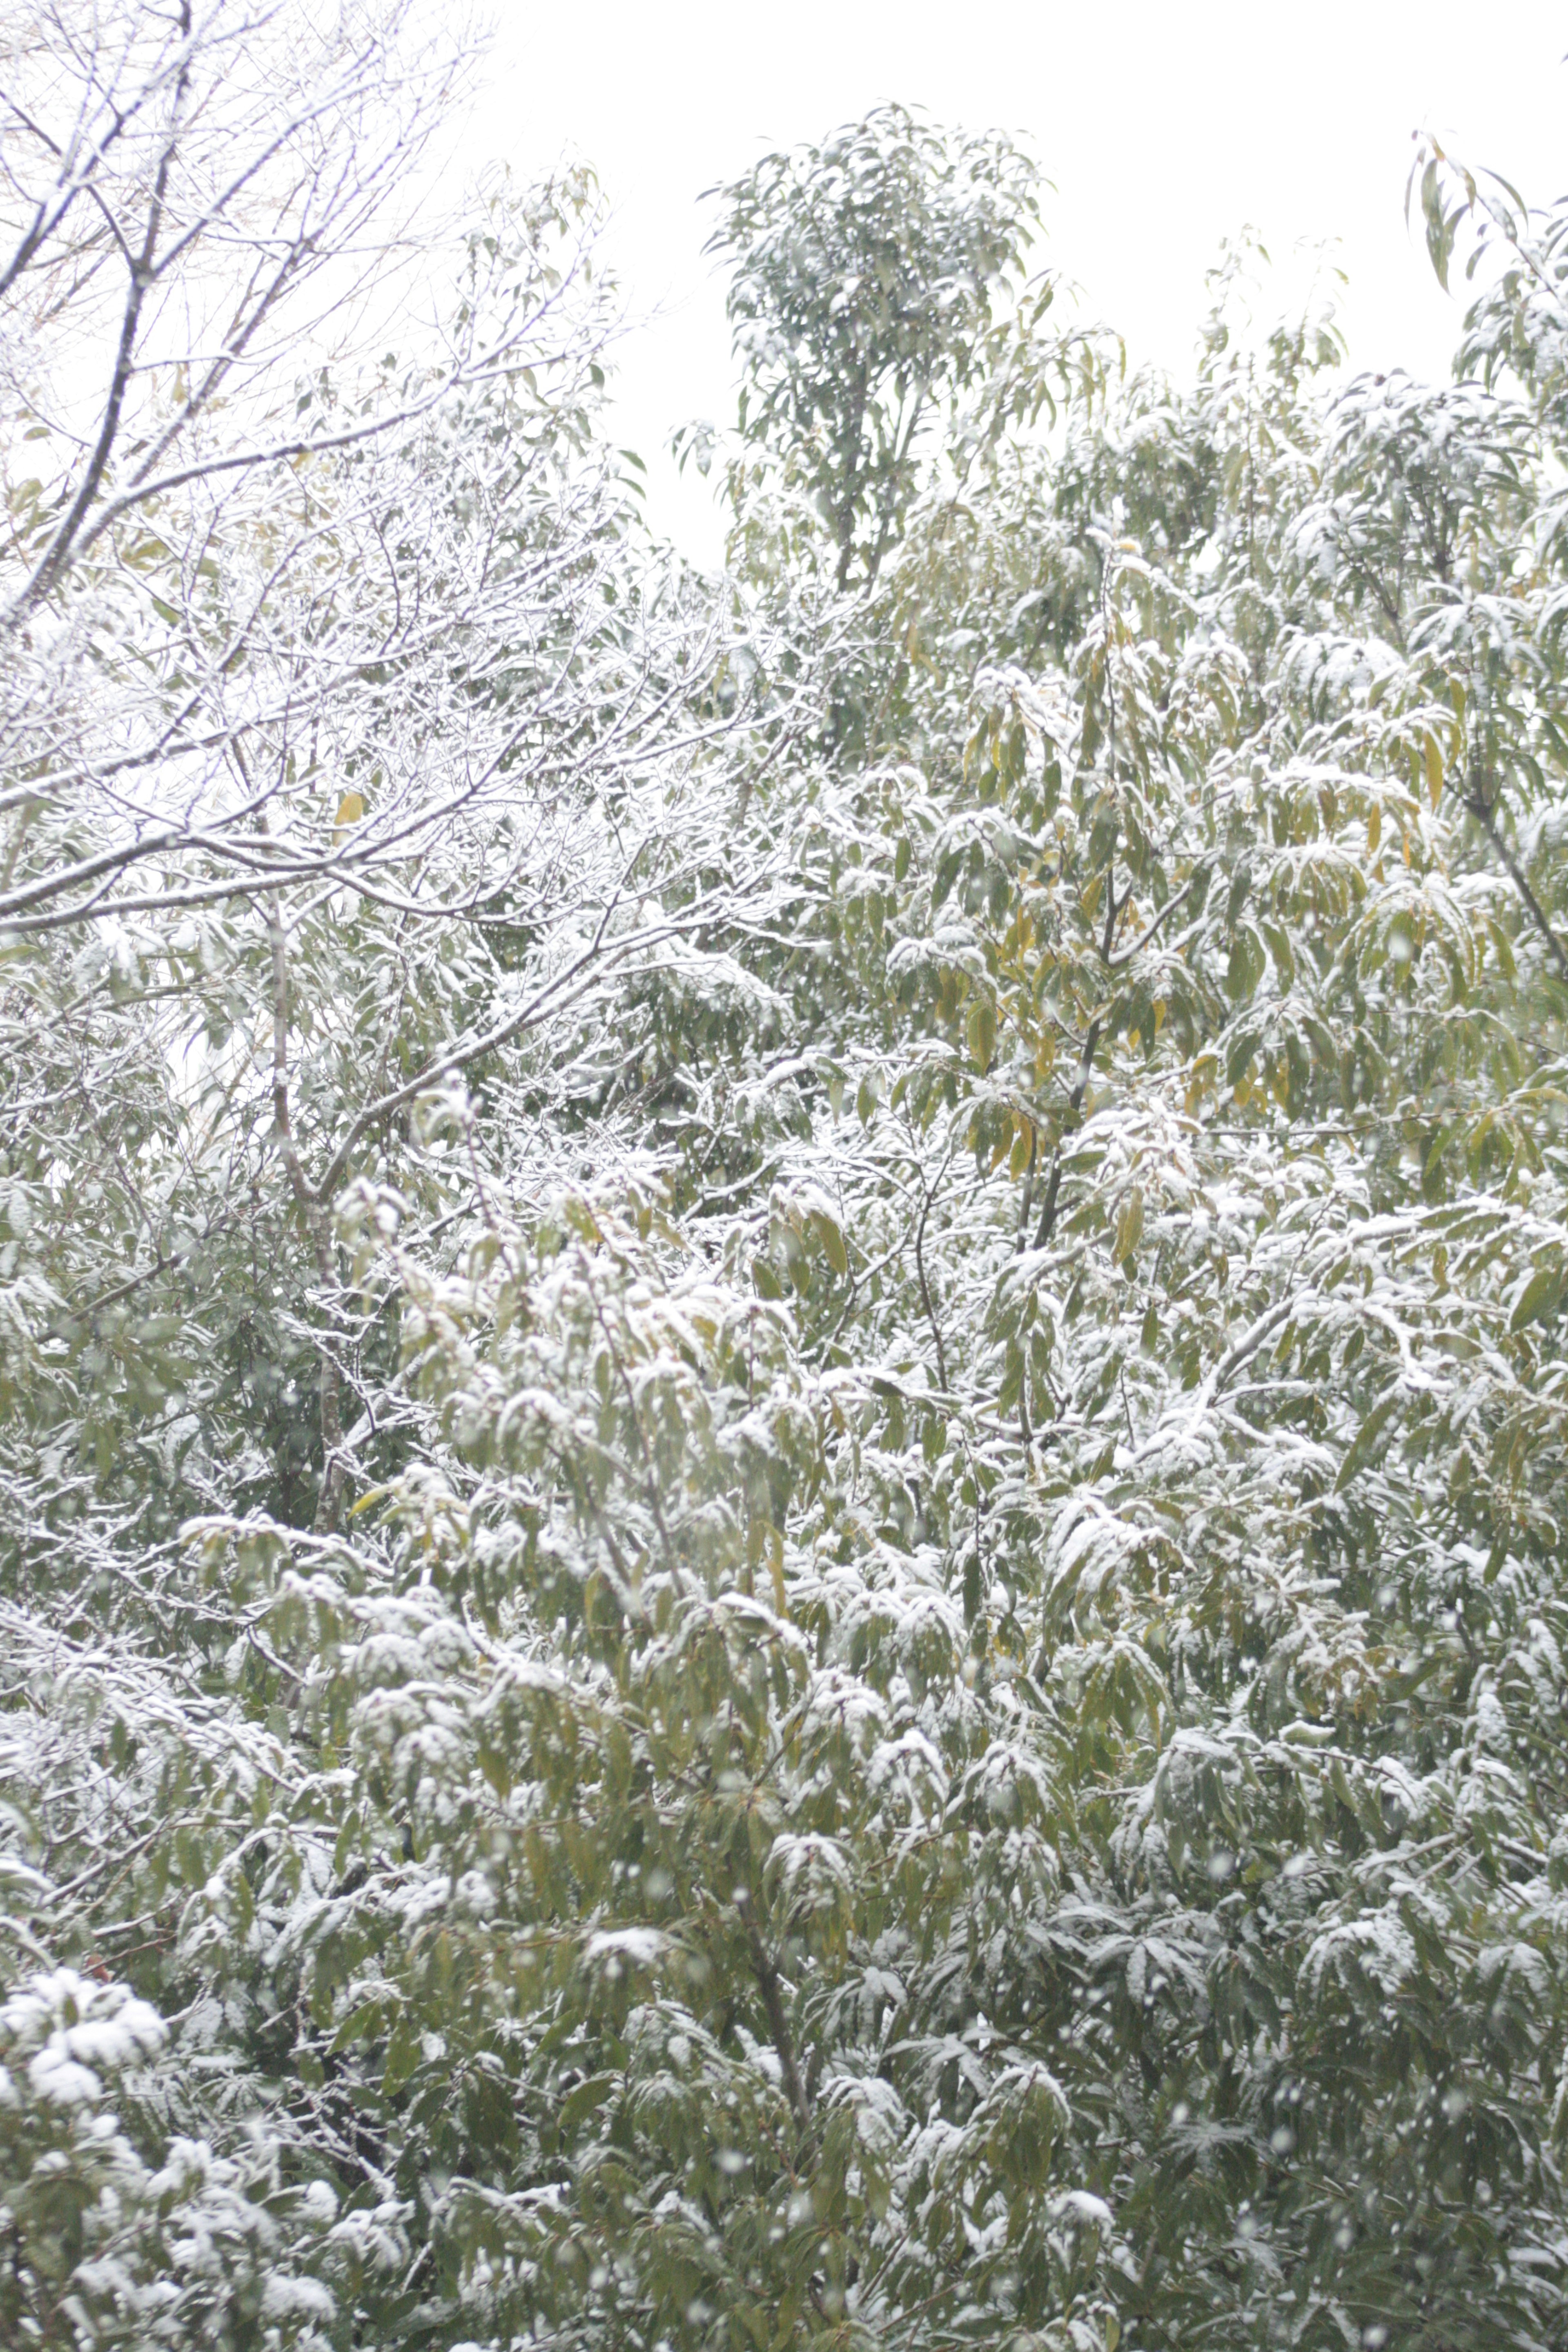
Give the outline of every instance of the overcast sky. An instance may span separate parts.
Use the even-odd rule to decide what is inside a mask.
[[[1225,237],[1251,223],[1283,267],[1299,245],[1334,238],[1350,282],[1341,308],[1355,365],[1445,373],[1458,317],[1405,226],[1403,199],[1415,129],[1431,128],[1471,164],[1497,167],[1537,201],[1568,192],[1568,5],[1522,0],[1184,0],[1016,4],[1017,0],[599,0],[580,8],[505,0],[472,131],[472,159],[488,152],[531,173],[574,152],[595,163],[615,211],[609,246],[642,322],[621,348],[617,431],[654,468],[655,517],[699,558],[716,552],[720,530],[695,485],[679,493],[661,450],[674,426],[691,416],[729,417],[731,381],[721,286],[700,251],[710,220],[698,195],[772,148],[817,137],[890,97],[966,128],[1005,127],[1033,151],[1051,182],[1040,258],[1080,283],[1089,310],[1126,335],[1131,358],[1185,367],[1205,303],[1204,276]]]

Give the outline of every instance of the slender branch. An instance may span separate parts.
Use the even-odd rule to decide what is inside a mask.
[[[312,1247],[324,1303],[335,1287],[336,1275],[327,1213],[319,1192],[309,1183],[291,1127],[288,1072],[289,986],[285,936],[275,896],[267,902],[267,928],[271,954],[273,1034],[272,1093],[275,1137]],[[320,1345],[320,1421],[323,1454],[321,1483],[314,1525],[316,1533],[332,1533],[337,1526],[346,1473],[341,1411],[342,1372],[333,1351],[324,1338]]]
[[[1053,1234],[1058,1212],[1061,1168],[1059,1145],[1055,1153],[1045,1202],[1033,1246],[1037,1252],[1047,1246]],[[1075,1117],[1081,1108],[1092,1070],[1093,1059],[1102,1024],[1098,1015],[1089,1024],[1081,1055],[1078,1079],[1069,1097],[1069,1109]]]
[[[907,462],[915,429],[924,405],[925,386],[917,389],[900,441],[897,435],[889,465],[885,496],[882,500],[877,538],[868,560],[866,585],[868,591],[874,585],[890,538],[898,492],[900,472]]]
[[[1015,1244],[1015,1254],[1020,1254],[1025,1249],[1032,1205],[1038,1146],[1038,1128],[1031,1119],[1029,1156],[1022,1195]]]
[[[952,1146],[934,1183],[925,1192],[914,1239],[917,1276],[924,1310],[933,1334],[940,1389],[946,1394],[949,1386],[943,1341],[928,1280],[923,1254],[923,1239],[930,1211],[952,1155]]]
[[[1473,771],[1470,792],[1463,798],[1464,808],[1479,824],[1508,873],[1564,981],[1568,982],[1568,953],[1540,903],[1528,878],[1496,824],[1495,811],[1498,796],[1495,790],[1489,798],[1482,788],[1483,778]]]
[[[206,460],[138,484],[105,503],[75,552],[84,555],[121,515],[194,482],[209,480],[233,472],[309,458],[361,446],[428,415],[458,389],[479,390],[515,377],[522,367],[518,352],[528,330],[521,328],[501,357],[479,367],[457,366],[445,374],[424,398],[335,434],[300,436]],[[14,616],[37,601],[37,593],[31,585],[15,609]]]
[[[1131,875],[1126,891],[1119,902],[1117,896],[1114,877],[1114,861],[1107,868],[1107,904],[1103,934],[1100,948],[1100,959],[1109,964],[1111,961],[1111,952],[1117,924],[1130,899],[1133,886]]]
[[[1288,1318],[1298,1302],[1292,1294],[1278,1302],[1252,1325],[1216,1366],[1207,1383],[1210,1397],[1217,1393],[1230,1377],[1255,1354],[1265,1339]]]
[[[742,1886],[735,1890],[734,1906],[742,1920],[785,2088],[799,2127],[804,2134],[810,2126],[810,2107],[797,2063],[793,2039],[783,1998],[781,1979],[762,1937],[749,1890]]]
[[[595,1317],[626,1400],[645,1475],[644,1488],[667,1564],[678,1587],[687,1581],[661,1507],[658,1472],[647,1441],[638,1401],[623,1357],[605,1313],[585,1252],[579,1246],[578,1258],[592,1304]]]
[[[1185,888],[1175,893],[1157,913],[1141,935],[1125,949],[1114,954],[1102,946],[1101,960],[1111,971],[1121,969],[1147,946],[1174,912],[1186,905],[1193,886],[1190,880]],[[1125,895],[1122,901],[1122,912],[1128,901]]]
[[[195,1241],[183,1249],[158,1254],[155,1260],[74,1311],[87,1320],[166,1273],[176,1273],[219,1232],[233,1224],[237,1213],[231,1211],[211,1220]]]
[[[316,1198],[324,1201],[341,1180],[355,1144],[374,1125],[405,1107],[440,1080],[513,1042],[585,992],[596,971],[606,971],[634,955],[686,935],[713,916],[712,905],[687,909],[679,919],[640,929],[621,944],[605,946],[604,934],[619,898],[606,908],[592,941],[555,978],[542,985],[518,1013],[487,1031],[434,1057],[414,1078],[367,1105],[352,1122],[316,1188]]]
[[[112,146],[123,139],[165,86],[167,68],[153,74],[132,99],[122,106],[110,101],[111,118],[104,132],[92,142],[84,159],[80,154],[83,122],[89,110],[89,95],[85,92],[76,126],[64,150],[7,89],[3,93],[7,111],[58,161],[60,166],[51,195],[39,201],[10,258],[0,269],[0,299],[5,295],[47,241],[57,232],[77,197],[84,193],[93,195],[92,179]],[[178,73],[183,63],[177,51],[171,68]],[[111,221],[109,227],[123,249],[123,241]]]
[[[1102,1028],[1102,1019],[1097,1015],[1090,1023],[1084,1043],[1078,1080],[1069,1097],[1069,1106],[1075,1115],[1080,1110],[1092,1072],[1094,1055]]]
[[[187,51],[175,79],[170,127],[163,141],[153,184],[142,243],[133,260],[109,392],[98,436],[79,488],[51,541],[8,618],[13,623],[47,595],[65,567],[79,529],[98,491],[118,436],[122,408],[133,370],[134,352],[146,295],[154,281],[154,257],[163,226],[169,184],[190,77],[190,58]],[[189,39],[190,10],[187,0],[178,12],[181,37]]]
[[[1059,1150],[1053,1155],[1053,1161],[1041,1216],[1032,1245],[1037,1252],[1048,1246],[1054,1230],[1058,1211],[1061,1170]]]
[[[53,1966],[53,1957],[20,1921],[8,1915],[0,1914],[0,1933],[8,1934],[43,1967],[47,1968]]]

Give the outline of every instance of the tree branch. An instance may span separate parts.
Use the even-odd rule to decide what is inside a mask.
[[[12,623],[43,599],[59,576],[72,551],[77,531],[98,490],[117,439],[124,400],[132,373],[136,340],[147,291],[154,280],[154,257],[163,225],[170,175],[176,150],[183,106],[189,88],[190,59],[187,52],[175,79],[172,116],[155,172],[142,245],[133,260],[110,382],[100,430],[80,484],[49,545],[7,619]],[[184,0],[177,16],[181,37],[188,40],[190,30],[190,0]]]
[[[935,1181],[925,1192],[914,1238],[917,1277],[925,1314],[932,1330],[940,1388],[946,1394],[949,1385],[942,1337],[934,1307],[924,1263],[923,1240],[930,1210],[952,1154],[951,1148]]]
[[[1184,906],[1190,895],[1193,883],[1190,879],[1185,887],[1175,893],[1157,913],[1140,936],[1125,949],[1113,955],[1106,946],[1101,948],[1101,960],[1110,971],[1121,970],[1148,945],[1173,914]],[[1124,895],[1121,911],[1125,911],[1127,898]]]
[[[743,1927],[785,2089],[800,2129],[804,2134],[810,2126],[810,2107],[799,2071],[783,1995],[780,1977],[763,1940],[749,1890],[742,1885],[735,1890],[734,1904]]]
[[[1479,824],[1514,884],[1517,891],[1564,981],[1568,982],[1568,955],[1538,899],[1523,870],[1513,855],[1496,823],[1495,810],[1498,794],[1487,795],[1479,772],[1472,772],[1471,789],[1462,801],[1465,809]]]
[[[311,1244],[324,1303],[337,1285],[327,1213],[318,1193],[309,1183],[292,1130],[289,1095],[287,1049],[289,1017],[289,988],[285,936],[275,897],[267,902],[266,922],[271,954],[273,1035],[272,1091],[275,1137]],[[320,1422],[323,1454],[321,1484],[314,1524],[316,1533],[335,1532],[346,1474],[341,1412],[342,1372],[331,1348],[324,1339],[320,1346]]]

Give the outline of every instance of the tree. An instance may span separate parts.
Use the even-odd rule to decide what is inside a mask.
[[[176,2243],[127,2252],[121,2215],[152,2209],[176,2109],[215,2153],[170,2210],[232,2199],[226,2313],[265,2277],[300,2343],[1059,2347],[1547,2344],[1563,2325],[1561,2166],[1564,1429],[1560,464],[1550,289],[1559,231],[1511,204],[1509,267],[1469,314],[1454,387],[1337,380],[1331,314],[1253,327],[1243,253],[1222,268],[1192,383],[1118,374],[1080,344],[1048,431],[996,387],[1046,380],[1039,343],[978,356],[959,301],[948,377],[885,540],[873,498],[844,568],[840,513],[799,498],[816,458],[763,351],[731,581],[673,580],[608,506],[501,652],[475,637],[436,704],[416,662],[388,676],[344,754],[366,762],[432,707],[483,740],[547,679],[572,679],[483,825],[455,826],[406,886],[372,874],[289,902],[284,999],[265,912],[226,961],[164,949],[182,1009],[242,970],[268,1048],[284,1003],[291,1143],[338,1257],[314,1312],[363,1352],[352,1513],[247,1482],[233,1438],[158,1503],[150,1403],[123,1411],[145,1449],[89,1474],[79,1449],[114,1375],[83,1359],[69,1395],[26,1228],[56,1160],[12,1188],[15,1540],[6,1565],[9,1938],[30,1981],[0,2010],[0,2137],[28,2326],[124,2331],[152,2273],[174,2343],[205,2326]],[[427,529],[559,552],[556,502],[469,487],[534,408],[465,392],[461,432],[405,444]],[[132,1021],[107,1003],[69,1087],[58,1023],[18,1057],[43,1118],[78,1134],[112,1035],[155,1137],[187,1100],[135,989]],[[61,2122],[59,2084],[123,2065],[120,2136]],[[848,201],[832,146],[796,163],[779,217],[829,218]],[[589,408],[538,419],[545,477],[575,483]],[[1479,199],[1437,163],[1428,199],[1446,257]],[[951,146],[921,134],[910,214],[949,203]],[[327,478],[324,510],[352,515],[376,457]],[[79,2240],[34,2218],[58,2177],[81,2217]],[[245,2167],[237,2116],[264,2117],[277,2168]],[[310,610],[364,593],[331,550]]]
[[[332,1585],[293,1622],[299,1667],[354,1624],[318,1703],[359,1742],[366,1812],[353,1912],[313,1915],[334,2007],[449,2189],[436,2223],[463,2323],[501,2336],[531,2314],[575,2340],[712,2341],[843,2328],[868,2341],[1191,2339],[1542,2340],[1561,2307],[1552,2101],[1565,2021],[1550,1935],[1562,1675],[1560,987],[1549,940],[1468,827],[1466,709],[1433,654],[1461,600],[1507,597],[1547,473],[1524,420],[1452,395],[1316,391],[1332,338],[1310,320],[1249,353],[1216,327],[1194,394],[1134,381],[1121,408],[1080,410],[1067,451],[1001,451],[952,557],[936,497],[877,586],[884,615],[952,566],[975,604],[1020,541],[1011,483],[1054,517],[1033,642],[1016,615],[1007,667],[913,666],[890,732],[764,791],[757,816],[795,849],[792,919],[745,950],[754,993],[664,1046],[691,1111],[658,1127],[669,1193],[575,1201],[487,1234],[461,1281],[406,1270],[410,1362],[443,1409],[454,1452],[393,1488],[404,1563],[374,1606]],[[1444,580],[1444,500],[1464,515],[1469,579]],[[407,1822],[413,1861],[374,1866],[384,1819]],[[486,2085],[516,2084],[506,2123],[477,2126]],[[430,1933],[405,1961],[401,1921],[429,1899]],[[942,730],[971,679],[974,716],[956,740]]]
[[[173,26],[138,6],[53,27],[20,62],[68,121],[58,135],[25,92],[8,163],[48,165],[18,234],[10,299],[53,332],[23,348],[19,446],[58,453],[58,475],[16,485],[5,761],[5,1293],[0,1573],[6,1620],[6,1707],[29,1715],[45,1674],[60,1696],[7,1746],[8,1822],[30,1916],[72,1882],[44,1931],[95,1982],[122,1961],[159,2012],[179,2011],[212,1972],[176,1930],[187,1873],[219,1850],[283,1754],[246,1683],[267,1637],[243,1601],[205,1591],[179,1530],[203,1510],[334,1528],[362,1485],[406,1455],[388,1302],[346,1292],[332,1209],[356,1176],[395,1185],[407,1230],[450,1227],[453,1102],[460,1165],[481,1148],[490,1088],[563,1090],[532,1041],[563,1015],[591,1029],[611,978],[643,971],[734,891],[733,859],[689,850],[676,809],[706,844],[735,774],[706,782],[697,755],[749,708],[725,667],[725,623],[667,571],[633,565],[631,496],[595,430],[608,311],[591,254],[596,195],[585,174],[522,196],[498,185],[463,235],[426,244],[437,322],[399,354],[331,345],[285,299],[323,278],[333,301],[377,293],[344,278],[368,247],[408,279],[413,256],[374,247],[374,200],[461,60],[433,55],[405,72],[391,23],[345,20],[323,51],[297,13],[218,10]],[[18,2197],[48,2173],[81,2223],[17,2252],[18,2322],[51,2340],[79,2325],[196,2341],[214,2310],[264,2315],[257,2232],[288,2273],[287,2228],[240,2217],[207,2303],[110,2279],[139,2199],[170,2186],[159,2127],[200,2140],[236,2199],[257,2168],[238,2141],[264,2117],[288,2176],[278,2208],[316,2242],[336,2126],[314,2142],[280,2102],[264,2004],[203,2088],[191,2041],[169,2063],[180,2100],[132,2086],[136,2132],[83,2173],[98,2126],[60,2141],[47,2089],[17,2126]],[[73,415],[49,400],[42,362],[96,349],[100,288],[125,252],[132,256],[90,463],[71,471]],[[205,303],[230,337],[205,375],[174,337]],[[486,1157],[493,1181],[531,1183],[528,1147]],[[308,2337],[331,2297],[300,2287],[291,2323]],[[20,1918],[5,1929],[30,1967],[40,1939]]]
[[[103,325],[106,274],[130,272],[110,332],[102,406],[85,436],[40,373],[18,380],[24,446],[47,474],[13,488],[4,890],[14,1035],[67,1028],[57,1059],[18,1051],[13,1067],[37,1104],[78,1066],[92,991],[118,995],[102,1044],[142,1023],[147,1126],[128,1155],[37,1121],[18,1178],[92,1160],[85,1191],[56,1184],[62,1258],[38,1277],[79,1329],[154,1286],[202,1267],[219,1283],[215,1234],[254,1254],[257,1185],[282,1179],[263,1256],[297,1215],[320,1315],[334,1315],[331,1203],[357,1162],[431,1086],[500,1050],[605,963],[647,956],[666,933],[615,928],[648,842],[626,803],[626,777],[656,761],[689,724],[686,685],[713,656],[679,595],[628,600],[622,572],[627,499],[591,436],[608,314],[591,258],[595,193],[583,175],[521,200],[500,187],[457,247],[446,319],[400,357],[321,341],[409,267],[377,205],[416,157],[455,57],[401,57],[392,19],[344,19],[321,50],[289,13],[218,10],[187,23],[129,8],[117,31],[58,23],[29,58],[61,117],[56,130],[25,89],[15,96],[13,302],[91,352]],[[331,1520],[350,1478],[342,1402],[353,1347],[318,1333],[320,1414],[302,1466]],[[174,341],[205,308],[225,324],[216,358]],[[274,1332],[263,1351],[285,1388],[298,1347]],[[270,1031],[267,1075],[245,1066],[258,1011]],[[254,1299],[234,1328],[247,1354],[270,1307]],[[106,1182],[121,1233],[106,1264],[100,1247]],[[188,1381],[149,1367],[153,1403]],[[400,1000],[416,1008],[388,1039],[379,1014]],[[190,1086],[203,1092],[205,1140],[192,1142]],[[89,1236],[98,1272],[65,1263]],[[97,1402],[118,1386],[94,1360]],[[298,308],[321,285],[326,320]]]
[[[952,139],[900,106],[885,106],[819,147],[771,155],[719,194],[726,212],[709,246],[733,264],[727,307],[746,374],[741,409],[742,433],[797,450],[837,550],[836,584],[844,589],[857,559],[870,583],[902,525],[916,478],[917,436],[934,413],[994,372],[1038,207],[1035,166],[1002,135]],[[1038,289],[1027,308],[1032,320],[1050,300]]]

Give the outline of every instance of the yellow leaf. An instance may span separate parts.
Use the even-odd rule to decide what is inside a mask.
[[[1436,737],[1428,734],[1425,742],[1425,765],[1431,806],[1436,812],[1440,800],[1443,783],[1443,763],[1441,748]]]
[[[1125,1265],[1136,1249],[1142,1235],[1143,1224],[1143,1202],[1141,1189],[1134,1187],[1124,1202],[1118,1216],[1113,1261],[1119,1265]]]
[[[972,1002],[966,1022],[966,1037],[972,1057],[983,1073],[988,1069],[995,1049],[996,1025],[994,1007],[983,997],[977,996]]]
[[[341,796],[334,821],[333,842],[340,841],[346,831],[363,817],[366,804],[361,793],[351,790]]]

